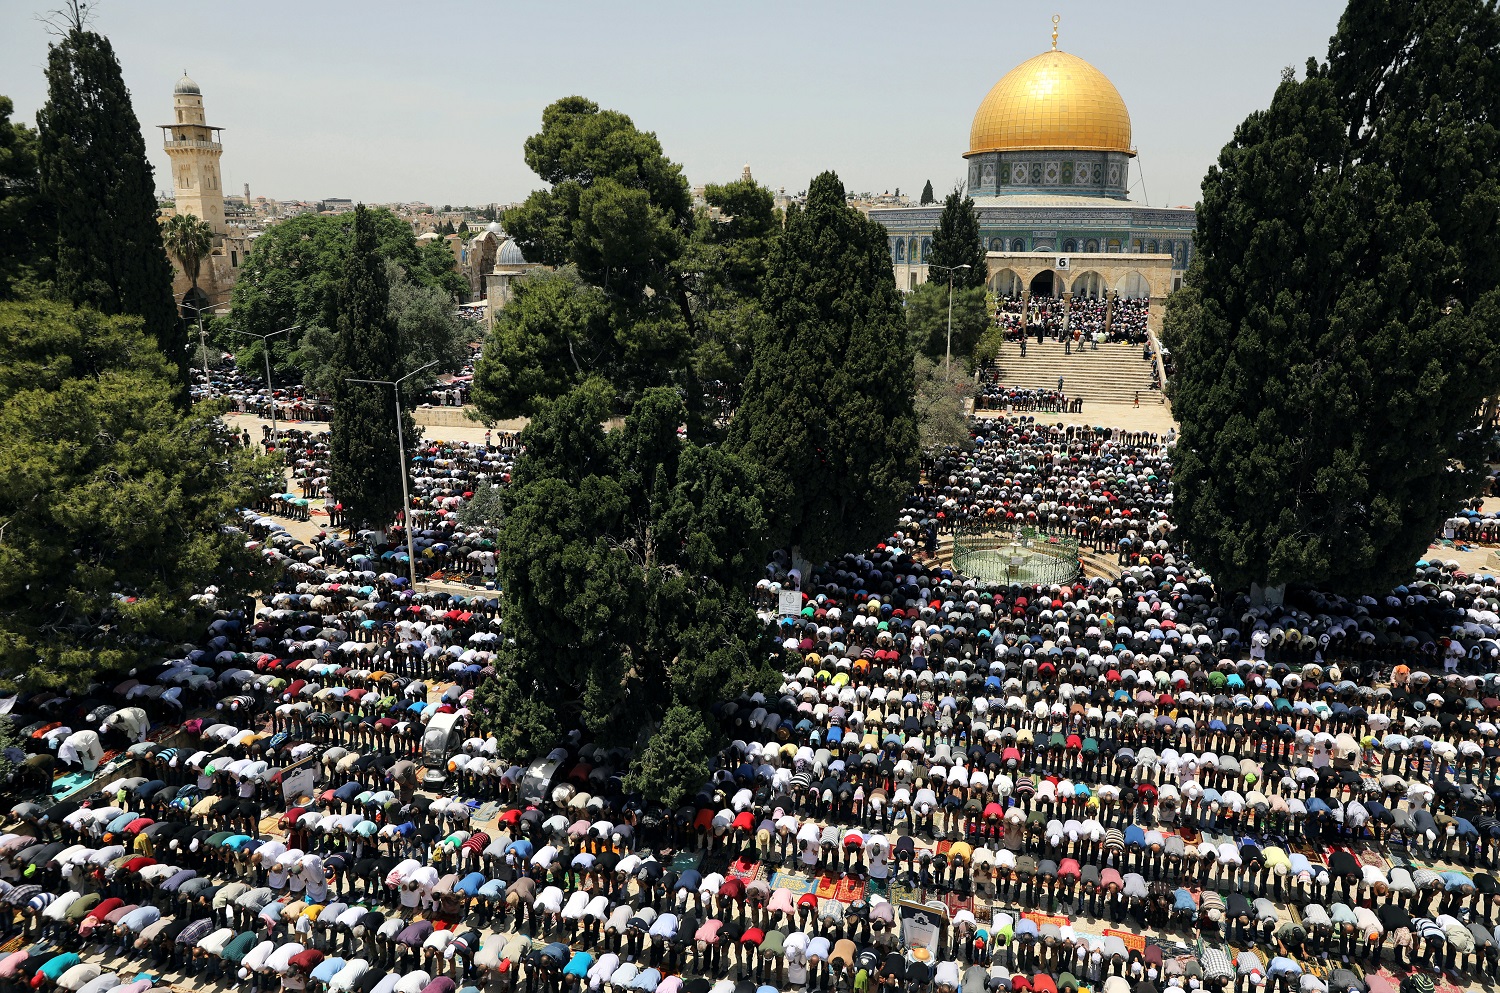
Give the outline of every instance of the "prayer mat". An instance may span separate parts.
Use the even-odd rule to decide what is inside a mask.
[[[1293,847],[1293,851],[1306,857],[1314,864],[1326,866],[1326,862],[1321,852],[1304,839],[1297,842]]]
[[[1118,937],[1128,949],[1137,953],[1143,954],[1146,946],[1145,936],[1133,932],[1110,928],[1103,931],[1105,937]]]
[[[779,872],[773,875],[771,881],[772,889],[783,888],[791,892],[794,896],[798,896],[815,891],[816,883],[812,880],[795,874]]]
[[[845,904],[849,904],[855,901],[864,899],[866,892],[866,884],[862,880],[847,878],[840,881],[833,898]]]
[[[819,900],[834,899],[841,881],[827,876],[822,876],[815,881],[816,891]]]
[[[1039,929],[1047,924],[1054,924],[1060,928],[1070,926],[1070,919],[1065,915],[1049,915],[1034,911],[1025,911],[1020,916],[1035,923]]]
[[[679,873],[691,869],[697,869],[701,862],[701,853],[694,851],[679,851],[673,857],[670,864],[672,871]]]
[[[738,879],[747,885],[757,879],[758,863],[752,863],[745,865],[739,862],[735,862],[729,866],[726,872],[726,877]]]
[[[950,918],[963,910],[967,910],[973,913],[974,909],[974,901],[970,898],[963,897],[957,894],[949,893],[944,896],[944,902],[948,908],[949,912]]]
[[[74,772],[57,777],[52,784],[52,796],[57,797],[62,797],[92,782],[94,778],[92,774],[80,772]]]

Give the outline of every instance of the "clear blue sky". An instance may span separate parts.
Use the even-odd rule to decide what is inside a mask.
[[[185,68],[203,88],[210,123],[225,127],[224,188],[284,198],[350,197],[372,201],[424,200],[438,204],[519,200],[540,184],[523,163],[522,141],[539,128],[541,109],[559,96],[580,93],[654,131],[694,184],[733,179],[746,161],[763,184],[799,192],[822,169],[835,169],[852,191],[919,190],[927,178],[941,194],[961,176],[971,118],[984,93],[1012,66],[1050,47],[1051,14],[1062,14],[1060,47],[1092,62],[1115,82],[1128,106],[1150,203],[1194,203],[1203,174],[1244,115],[1267,104],[1284,66],[1323,56],[1343,5],[1329,0],[1265,0],[1261,3],[1052,0],[1048,3],[719,2],[564,3],[259,0],[254,4],[172,0],[99,0],[94,26],[113,40],[163,189],[168,175],[157,124],[170,121],[172,85]],[[30,121],[45,98],[46,29],[33,18],[50,0],[0,0],[0,91],[14,98],[18,119]]]

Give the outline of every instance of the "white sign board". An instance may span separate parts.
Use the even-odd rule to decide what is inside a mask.
[[[1070,258],[1066,256],[1057,256],[1055,260],[1055,269],[1064,271],[1070,269]]]
[[[289,806],[301,797],[314,795],[318,777],[318,767],[316,763],[310,762],[283,773],[281,782],[284,799]]]
[[[800,591],[794,590],[783,590],[779,592],[778,613],[783,616],[793,616],[799,614],[802,608],[802,595]]]

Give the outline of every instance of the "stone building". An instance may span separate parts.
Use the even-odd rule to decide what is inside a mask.
[[[1083,59],[1058,49],[1055,21],[1052,48],[1012,69],[985,95],[973,119],[967,153],[967,187],[980,218],[981,236],[987,249],[991,288],[1002,295],[1149,296],[1155,304],[1179,286],[1192,257],[1196,212],[1190,207],[1153,207],[1128,200],[1131,160],[1136,156],[1128,110],[1121,95],[1105,75]],[[909,291],[929,278],[926,261],[942,207],[940,203],[923,207],[872,208],[868,215],[888,229],[892,264],[898,288]],[[1152,306],[1152,323],[1159,321],[1161,307]]]
[[[485,299],[487,295],[487,279],[494,267],[496,257],[502,244],[508,239],[499,222],[489,222],[481,231],[469,238],[463,247],[460,266],[470,283],[470,299],[476,301]]]
[[[514,298],[515,282],[527,274],[541,267],[536,263],[530,263],[525,259],[521,249],[513,239],[506,239],[500,246],[495,256],[493,267],[485,277],[487,307],[486,312],[486,327],[492,327],[495,313],[506,306]]]

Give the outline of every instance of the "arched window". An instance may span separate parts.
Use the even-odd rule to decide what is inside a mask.
[[[931,237],[926,237],[922,239],[921,248],[922,258],[925,260],[930,257],[931,249]]]
[[[894,247],[894,258],[897,263],[904,263],[906,254],[905,251],[905,243],[904,239],[896,239]]]
[[[1073,239],[1068,239],[1063,242],[1063,252],[1069,254],[1077,252],[1077,242]]]
[[[1156,240],[1152,240],[1146,243],[1146,253],[1151,254],[1157,254],[1158,250],[1158,244]]]
[[[1003,252],[1005,249],[1005,245],[1003,239],[997,238],[992,238],[989,243],[989,251],[998,252]]]
[[[909,256],[909,261],[913,264],[919,264],[920,260],[920,240],[914,237],[909,240],[908,250]]]
[[[1097,253],[1099,250],[1099,241],[1096,239],[1091,239],[1086,242],[1085,251],[1089,253]]]
[[[1022,252],[1026,251],[1025,240],[1021,238],[1015,238],[1011,244],[1011,251],[1016,252]]]
[[[1119,253],[1121,248],[1121,242],[1117,239],[1110,239],[1108,242],[1108,251],[1112,253]]]

